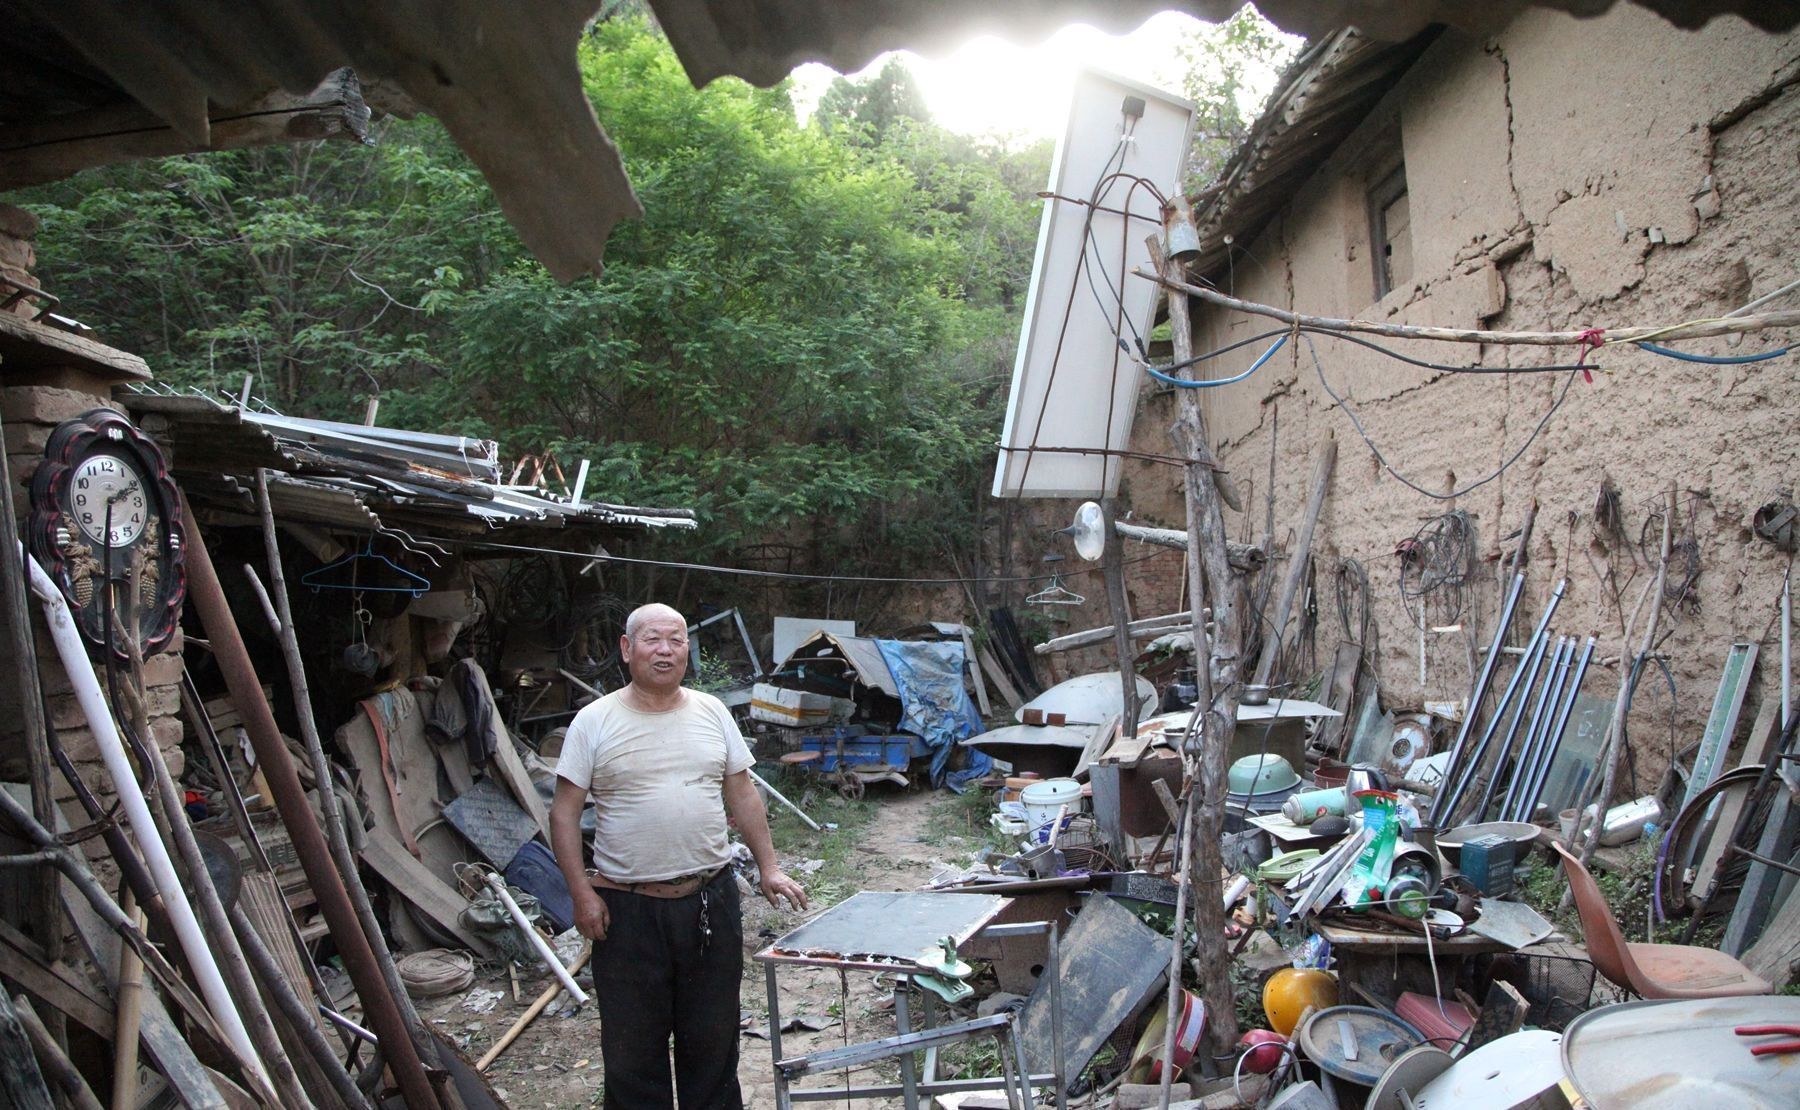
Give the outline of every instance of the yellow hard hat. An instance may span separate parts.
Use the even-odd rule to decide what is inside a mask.
[[[1328,972],[1316,969],[1283,968],[1274,973],[1265,984],[1262,997],[1265,1014],[1273,1031],[1290,1037],[1307,1008],[1324,1009],[1338,1004],[1338,987],[1335,978]]]

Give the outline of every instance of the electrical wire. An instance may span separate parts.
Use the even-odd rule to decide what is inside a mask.
[[[1564,402],[1577,375],[1590,367],[1577,367],[1570,370],[1559,392],[1524,443],[1493,472],[1448,493],[1437,493],[1427,489],[1395,469],[1368,434],[1356,412],[1328,383],[1311,336],[1305,338],[1321,386],[1334,403],[1349,417],[1353,427],[1386,472],[1412,490],[1434,500],[1450,500],[1460,497],[1497,479],[1515,464],[1537,439]]]
[[[1647,342],[1635,341],[1637,346],[1646,351],[1665,357],[1687,362],[1714,365],[1736,365],[1749,364],[1773,359],[1789,354],[1792,348],[1786,347],[1752,354],[1733,356],[1710,356],[1679,351]]]
[[[909,585],[953,585],[986,583],[1027,584],[1050,581],[1059,574],[974,578],[958,576],[929,578],[817,574],[724,566],[678,561],[649,559],[481,540],[422,537],[431,541],[472,548],[577,559],[586,562],[614,563],[783,580]],[[1163,556],[1181,554],[1174,548],[1156,548],[1147,554],[1122,561],[1118,567],[1129,567]],[[1071,575],[1101,573],[1108,568],[1102,564],[1072,570]]]
[[[1320,336],[1345,341],[1374,351],[1394,360],[1423,369],[1449,373],[1492,375],[1506,375],[1565,372],[1579,368],[1590,370],[1601,369],[1597,364],[1555,364],[1519,367],[1512,366],[1490,367],[1473,364],[1457,364],[1439,363],[1417,358],[1348,332],[1309,325],[1299,325],[1269,330],[1178,362],[1160,366],[1150,366],[1145,355],[1141,360],[1147,371],[1168,374],[1272,338],[1299,334]],[[1222,381],[1205,384],[1229,384]]]
[[[1230,378],[1218,379],[1189,379],[1177,378],[1145,363],[1144,369],[1155,380],[1177,387],[1190,389],[1213,388],[1234,384],[1248,378],[1270,360],[1287,342],[1288,334],[1283,333],[1248,369]]]

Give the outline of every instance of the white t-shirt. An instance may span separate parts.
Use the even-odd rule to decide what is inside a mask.
[[[557,775],[587,789],[596,804],[595,867],[604,878],[621,883],[661,881],[719,868],[730,860],[722,786],[724,776],[747,770],[754,763],[749,748],[724,704],[711,694],[685,689],[678,708],[651,714],[628,706],[623,691],[614,691],[583,708],[570,725],[557,767]]]

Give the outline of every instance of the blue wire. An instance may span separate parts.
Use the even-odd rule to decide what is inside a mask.
[[[1793,349],[1788,347],[1754,354],[1733,356],[1712,356],[1688,353],[1645,342],[1635,344],[1642,349],[1658,355],[1683,361],[1716,365],[1735,365],[1759,362],[1779,357],[1787,354]]]
[[[1287,341],[1288,336],[1284,334],[1247,369],[1238,375],[1229,378],[1210,380],[1193,380],[1178,378],[1146,365],[1145,369],[1156,381],[1182,388],[1210,388],[1228,385],[1243,381],[1260,369]]]

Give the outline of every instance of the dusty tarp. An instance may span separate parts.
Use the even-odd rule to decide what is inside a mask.
[[[948,762],[959,742],[982,731],[983,725],[964,685],[965,651],[961,641],[932,642],[877,640],[878,648],[897,690],[903,709],[900,727],[923,738],[932,750],[931,777],[933,785],[946,785],[959,793],[970,782],[987,775],[992,761],[980,751],[971,750],[967,768],[946,774]]]

